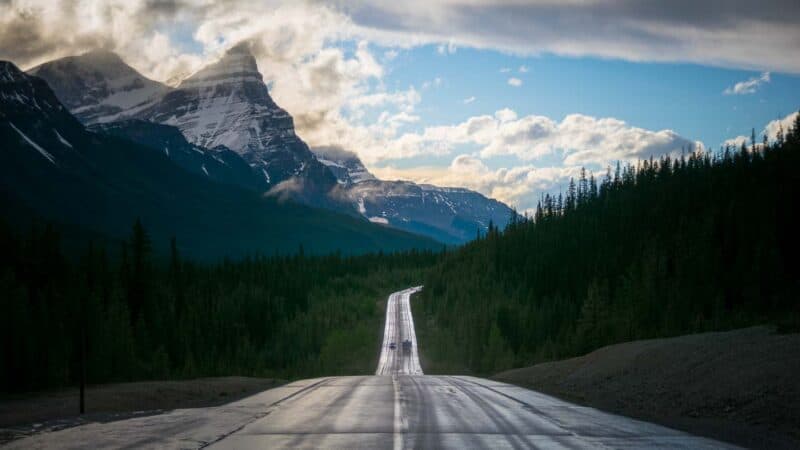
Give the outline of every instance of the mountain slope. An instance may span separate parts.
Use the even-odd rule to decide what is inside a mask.
[[[485,234],[490,223],[503,229],[515,213],[505,204],[468,189],[440,187],[427,184],[418,184],[407,181],[390,181],[380,180],[373,176],[354,153],[336,148],[314,149],[320,161],[327,165],[337,177],[344,193],[361,215],[376,223],[383,223],[396,228],[427,236],[449,244],[460,244],[475,238],[478,232]]]
[[[754,146],[714,153],[696,152],[676,160],[667,156],[622,169],[619,177],[606,177],[597,185],[581,179],[562,202],[547,194],[532,221],[519,221],[448,254],[428,275],[419,303],[422,307],[421,336],[427,336],[429,361],[437,361],[427,372],[447,372],[466,367],[476,373],[491,373],[536,362],[575,356],[612,343],[773,323],[785,330],[800,330],[799,272],[794,268],[800,248],[799,222],[795,207],[800,197],[800,117],[792,130],[761,148]]]
[[[272,187],[291,179],[299,179],[305,183],[304,188],[323,195],[336,185],[336,178],[316,158],[305,143],[295,133],[292,117],[273,101],[247,45],[240,44],[227,52],[219,61],[204,68],[185,80],[174,90],[166,94],[159,103],[136,115],[150,121],[176,126],[192,144],[208,148],[223,146],[240,154],[265,180]]]
[[[291,204],[280,204],[255,192],[213,182],[180,169],[161,151],[118,138],[90,133],[63,107],[43,80],[23,74],[12,63],[0,62],[0,141],[4,143],[0,152],[0,190],[4,199],[27,208],[44,219],[71,224],[115,237],[126,236],[135,218],[141,218],[151,231],[154,239],[164,240],[173,235],[177,236],[187,254],[207,258],[244,255],[259,252],[293,252],[302,244],[311,252],[328,252],[338,250],[353,252],[435,247],[432,241],[334,213]]]
[[[94,124],[89,129],[96,132],[130,140],[162,152],[180,167],[199,176],[203,176],[220,183],[234,185],[257,192],[264,192],[269,188],[264,179],[251,170],[250,166],[236,153],[224,147],[218,147],[212,151],[189,143],[177,128],[136,119],[130,119],[117,122]]]
[[[167,86],[147,78],[128,65],[116,54],[108,51],[96,50],[82,55],[63,58],[43,64],[30,70],[29,73],[45,79],[63,104],[81,121],[88,124],[116,120],[134,113],[154,103],[169,90]]]
[[[460,244],[473,239],[478,232],[485,233],[490,221],[502,228],[514,213],[508,206],[473,191],[417,185],[409,182],[377,180],[354,153],[337,148],[309,148],[295,133],[292,117],[272,100],[248,45],[241,44],[232,48],[218,61],[202,69],[184,81],[175,89],[165,88],[157,102],[148,99],[145,107],[136,106],[129,111],[102,118],[102,122],[132,116],[148,121],[176,127],[191,145],[207,153],[208,157],[195,156],[192,152],[174,152],[169,155],[177,164],[195,173],[278,197],[342,212],[453,244]],[[92,53],[42,65],[37,71],[56,87],[56,94],[72,101],[71,111],[84,111],[100,98],[94,95],[76,99],[72,85],[89,85],[96,82],[103,86],[119,85],[113,74],[136,72],[117,57],[104,56],[103,60],[110,66],[104,70],[94,70],[100,58]],[[145,130],[146,124],[128,121],[124,124],[99,124],[95,128],[163,150],[166,142],[176,140],[163,127]],[[245,175],[237,169],[237,177],[230,177],[231,170],[215,170],[214,155],[231,164],[238,161],[229,154],[225,157],[224,148],[237,153],[249,166],[254,175]],[[179,155],[192,155],[188,159]],[[97,73],[97,77],[86,76]]]
[[[363,215],[373,222],[384,223],[403,230],[432,237],[442,242],[458,244],[474,239],[478,232],[484,235],[490,223],[504,228],[514,213],[507,205],[467,189],[441,187],[404,181],[365,180],[348,188],[348,194]]]

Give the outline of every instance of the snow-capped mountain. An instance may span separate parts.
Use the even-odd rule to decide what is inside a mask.
[[[147,78],[128,65],[116,54],[108,51],[98,50],[77,56],[67,57],[46,63],[32,69],[28,73],[43,78],[56,93],[60,101],[81,121],[86,124],[111,121],[132,115],[154,104],[169,90],[167,86]]]
[[[432,237],[442,242],[453,244],[460,244],[475,238],[477,232],[484,233],[490,222],[503,228],[515,213],[507,205],[494,199],[488,198],[477,192],[461,188],[449,188],[403,181],[388,181],[372,179],[353,184],[348,191],[349,198],[354,201],[360,213],[374,223],[382,223],[411,232]]]
[[[340,250],[346,253],[405,250],[413,248],[429,249],[439,246],[433,240],[372,224],[360,219],[291,203],[280,203],[257,192],[209,180],[214,174],[209,167],[208,175],[179,167],[161,146],[166,143],[170,153],[182,153],[181,145],[189,145],[174,128],[140,122],[101,127],[101,132],[91,132],[66,109],[43,79],[25,74],[10,62],[0,61],[0,217],[5,222],[18,226],[47,223],[55,224],[78,249],[98,240],[115,246],[129,235],[131,225],[138,219],[146,225],[154,246],[162,246],[172,237],[176,237],[183,253],[191,257],[216,260],[222,257],[295,252],[300,245],[314,252],[327,253]],[[138,137],[151,143],[143,146],[126,136]],[[125,140],[112,135],[128,127]],[[249,171],[249,165],[231,151],[227,150]]]
[[[128,139],[163,153],[180,167],[190,172],[221,183],[239,186],[248,189],[259,192],[264,192],[269,188],[264,179],[251,169],[248,163],[236,152],[221,146],[211,150],[189,143],[177,128],[169,125],[158,124],[137,119],[130,119],[121,121],[91,125],[89,129],[98,133]]]
[[[338,182],[343,185],[348,186],[363,181],[376,179],[374,175],[366,168],[358,157],[353,153],[337,147],[331,147],[321,148],[317,147],[312,150],[320,161],[336,176]]]
[[[226,147],[238,153],[273,186],[290,179],[301,180],[324,190],[332,188],[336,183],[335,177],[316,158],[305,143],[295,134],[293,118],[273,101],[247,44],[241,44],[232,48],[218,61],[204,68],[185,80],[174,90],[167,93],[157,105],[136,114],[140,118],[177,127],[192,144],[207,148]]]
[[[71,165],[75,159],[74,145],[75,129],[82,128],[81,124],[75,119],[59,101],[45,82],[38,78],[28,76],[10,62],[0,61],[0,123],[6,123],[11,130],[12,137],[23,144],[22,148],[28,150],[17,156],[21,159],[50,163],[54,166]],[[0,149],[13,149],[13,142],[0,139],[3,144]]]
[[[173,88],[146,79],[115,55],[104,52],[93,52],[44,64],[33,70],[54,87],[57,96],[85,123],[103,123],[135,118],[146,122],[126,120],[118,124],[95,125],[96,131],[123,137],[162,151],[164,147],[176,149],[167,155],[184,169],[227,183],[231,183],[301,202],[363,217],[368,220],[432,237],[446,243],[461,243],[473,238],[479,230],[484,231],[491,220],[502,228],[514,213],[508,206],[473,191],[376,179],[355,154],[338,148],[315,148],[313,152],[295,132],[292,117],[272,100],[248,45],[240,44],[230,49],[220,60],[205,67]],[[231,176],[232,171],[215,162],[218,158],[234,165],[237,160],[224,152],[234,152],[249,166],[257,181],[245,176]],[[174,132],[178,129],[187,142],[179,143]],[[169,128],[149,127],[147,122],[166,124]]]
[[[314,148],[317,158],[331,169],[337,177],[345,195],[360,214],[372,222],[380,223],[434,238],[442,242],[454,244],[462,243],[474,238],[478,231],[484,232],[490,222],[501,227],[508,223],[514,213],[505,203],[488,198],[477,192],[461,188],[450,188],[404,181],[381,181],[371,174],[355,154],[338,148]]]

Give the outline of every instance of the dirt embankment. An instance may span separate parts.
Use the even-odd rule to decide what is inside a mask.
[[[76,388],[0,397],[0,443],[38,432],[63,428],[93,421],[112,421],[139,415],[153,414],[173,409],[217,406],[284,384],[282,380],[242,377],[220,377],[173,381],[154,381],[123,383],[88,386],[85,394],[86,414],[79,417],[79,392]]]
[[[609,346],[580,357],[499,373],[492,377],[497,380],[521,385],[571,401],[611,412],[659,423],[670,427],[752,448],[800,448],[800,334],[776,334],[768,327],[754,327],[734,331],[697,334],[672,338],[637,341]]]

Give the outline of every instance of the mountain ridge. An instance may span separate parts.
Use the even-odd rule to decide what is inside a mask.
[[[149,228],[153,240],[164,242],[174,236],[178,238],[186,255],[202,259],[237,257],[259,253],[293,253],[301,246],[314,253],[344,252],[349,253],[437,248],[440,244],[423,237],[376,225],[346,215],[292,203],[282,203],[251,190],[220,183],[179,167],[163,150],[136,143],[126,138],[90,132],[62,105],[44,80],[21,72],[12,63],[0,62],[0,141],[5,142],[0,151],[0,197],[4,203],[2,211],[31,211],[32,219],[70,225],[116,239],[125,238],[135,220],[140,219]]]
[[[272,196],[360,216],[370,221],[421,234],[452,244],[463,243],[486,231],[489,221],[503,228],[515,212],[508,206],[474,191],[416,185],[412,182],[379,180],[367,169],[355,153],[335,147],[311,148],[295,133],[293,117],[273,101],[248,45],[242,43],[231,48],[218,60],[202,68],[184,80],[175,88],[167,88],[160,99],[130,113],[120,113],[116,117],[134,118],[176,127],[191,144],[213,151],[223,147],[235,152],[247,162],[259,178],[258,188]],[[69,85],[56,80],[55,86]],[[116,63],[125,63],[117,57]]]

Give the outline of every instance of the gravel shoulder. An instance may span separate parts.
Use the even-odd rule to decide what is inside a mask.
[[[87,415],[78,415],[79,393],[78,388],[10,395],[0,397],[0,445],[12,440],[44,431],[52,431],[92,422],[105,422],[135,417],[162,413],[168,410],[216,406],[231,402],[283,384],[283,380],[243,377],[219,377],[169,381],[154,381],[93,385],[87,387],[85,399]]]
[[[800,334],[778,334],[768,327],[754,327],[739,330],[688,335],[672,338],[635,341],[605,347],[583,356],[499,373],[491,377],[496,380],[520,385],[580,404],[657,423],[696,434],[729,442],[750,448],[779,449],[800,448]]]

